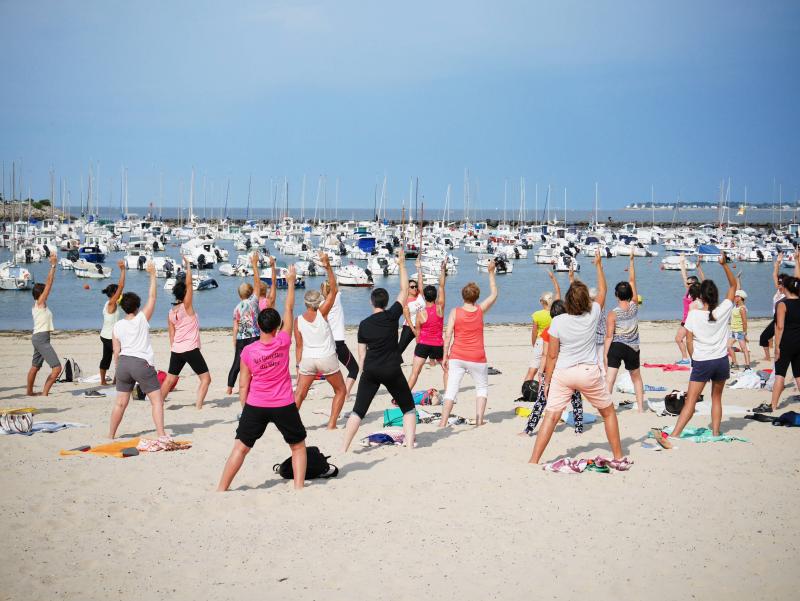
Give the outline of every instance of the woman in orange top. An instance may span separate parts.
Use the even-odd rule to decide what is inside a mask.
[[[449,315],[445,339],[445,349],[443,367],[448,373],[447,385],[444,397],[444,406],[440,427],[446,427],[463,376],[468,373],[472,376],[476,391],[476,425],[483,425],[488,393],[488,367],[484,344],[484,329],[483,314],[491,308],[497,299],[498,293],[495,277],[495,263],[491,260],[488,264],[490,295],[481,304],[476,304],[480,295],[480,289],[476,283],[470,282],[462,290],[463,306],[452,310]]]

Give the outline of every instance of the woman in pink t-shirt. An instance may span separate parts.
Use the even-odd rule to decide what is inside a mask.
[[[444,399],[444,405],[440,427],[446,427],[463,377],[468,372],[472,377],[476,391],[476,426],[483,425],[488,393],[488,366],[485,352],[483,315],[492,307],[498,296],[495,275],[495,264],[492,259],[488,264],[490,294],[481,304],[476,304],[480,295],[480,289],[475,282],[468,283],[462,290],[463,306],[452,310],[449,314],[445,339],[443,367],[448,371],[447,383]]]
[[[185,279],[176,283],[172,291],[176,301],[174,306],[168,314],[168,329],[171,351],[168,373],[161,386],[162,397],[165,401],[168,394],[174,387],[184,366],[188,363],[199,379],[196,401],[196,409],[201,409],[211,382],[211,376],[205,360],[200,350],[200,336],[199,319],[193,308],[193,294],[191,265],[188,257],[184,256]]]
[[[269,423],[274,423],[291,449],[295,489],[303,489],[307,460],[305,443],[306,433],[294,397],[289,369],[296,273],[295,267],[291,265],[287,277],[288,291],[286,297],[283,318],[274,308],[268,308],[260,312],[258,318],[260,333],[259,341],[249,345],[242,350],[239,383],[239,393],[243,408],[236,434],[236,441],[224,468],[217,491],[226,491],[241,467],[245,458],[255,443],[264,433]]]
[[[431,285],[423,287],[423,297],[425,301],[425,307],[416,313],[414,328],[414,332],[417,342],[414,352],[412,371],[408,381],[409,387],[412,391],[427,360],[443,366],[444,350],[444,341],[443,337],[444,321],[446,270],[447,260],[441,263],[438,292],[436,287]],[[446,386],[448,374],[447,370],[443,368],[443,381]],[[421,274],[421,266],[418,259],[417,268]]]

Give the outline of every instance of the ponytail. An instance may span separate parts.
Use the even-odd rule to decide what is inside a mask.
[[[713,322],[716,321],[713,312],[717,307],[719,303],[719,293],[716,284],[711,280],[704,280],[700,285],[700,299],[708,305],[709,315],[709,322]]]
[[[786,276],[783,281],[783,285],[786,290],[792,294],[796,296],[800,296],[800,279],[790,276]]]

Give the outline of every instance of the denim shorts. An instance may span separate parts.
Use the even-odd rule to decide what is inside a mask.
[[[715,382],[724,381],[730,378],[730,366],[727,356],[717,359],[702,361],[692,361],[692,369],[690,377],[690,382],[700,382],[705,383],[710,381]]]
[[[744,332],[731,332],[731,338],[738,341],[743,341],[745,340],[745,336]]]

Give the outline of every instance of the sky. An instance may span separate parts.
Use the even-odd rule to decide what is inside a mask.
[[[372,206],[376,186],[386,177],[389,208],[408,202],[410,178],[419,178],[419,193],[428,208],[442,208],[449,184],[453,209],[463,207],[464,170],[468,168],[472,207],[502,208],[507,188],[509,209],[520,204],[520,178],[525,178],[527,207],[532,207],[537,183],[541,202],[549,184],[561,204],[566,187],[570,208],[592,208],[596,181],[601,207],[613,208],[654,197],[657,202],[717,200],[721,181],[731,180],[731,201],[760,202],[796,200],[800,185],[800,1],[572,1],[317,1],[207,2],[202,0],[157,2],[0,0],[0,91],[0,155],[5,167],[4,187],[9,195],[11,162],[17,165],[26,197],[29,186],[35,199],[49,197],[51,169],[76,205],[90,168],[99,179],[101,204],[119,204],[121,169],[127,169],[129,205],[141,206],[162,196],[165,207],[186,199],[193,167],[197,173],[196,203],[204,188],[209,207],[221,202],[230,179],[230,205],[245,205],[251,176],[252,206],[272,206],[270,181],[289,181],[289,206],[299,207],[303,175],[307,177],[305,207],[313,206],[322,174],[330,203],[338,180],[341,207]]]

